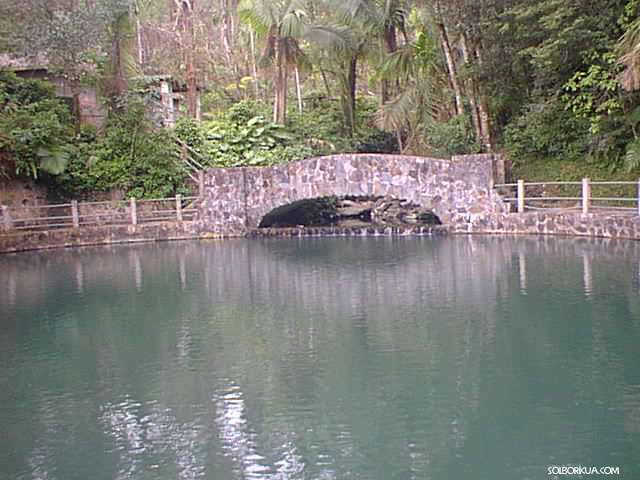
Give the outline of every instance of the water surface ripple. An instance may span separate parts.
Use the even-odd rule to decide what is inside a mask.
[[[271,480],[548,479],[548,465],[618,466],[624,480],[640,476],[640,243],[567,239],[452,237],[448,238],[331,238],[179,243],[63,250],[0,257],[0,480],[174,479]]]

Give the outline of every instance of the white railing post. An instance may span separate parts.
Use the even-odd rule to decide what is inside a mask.
[[[640,217],[640,179],[638,179],[637,192],[637,202],[638,214]]]
[[[7,230],[11,230],[12,226],[12,223],[9,211],[9,207],[5,205],[2,205],[1,211],[2,209],[3,222],[4,228]]]
[[[178,222],[183,222],[182,201],[182,197],[179,193],[176,196],[176,217]]]
[[[71,201],[72,223],[74,228],[79,228],[80,224],[79,223],[79,215],[78,202],[77,200],[73,200]]]
[[[525,211],[525,187],[524,180],[518,180],[517,183],[517,209],[518,213],[524,213]]]
[[[587,178],[582,178],[582,213],[586,215],[589,211],[591,199],[591,189],[590,180]]]
[[[130,200],[130,209],[131,221],[131,225],[137,225],[138,221],[137,214],[137,207],[136,200],[133,196]]]

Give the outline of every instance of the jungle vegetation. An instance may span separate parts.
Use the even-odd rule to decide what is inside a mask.
[[[266,165],[331,152],[396,152],[438,156],[482,152],[504,152],[523,176],[567,179],[584,175],[606,178],[637,177],[640,166],[640,37],[639,0],[43,0],[4,0],[0,5],[0,53],[46,56],[49,68],[63,74],[71,86],[73,100],[69,106],[57,99],[49,86],[0,72],[0,176],[27,175],[49,183],[62,195],[69,196],[117,188],[138,196],[168,195],[184,189],[186,174],[176,157],[176,138],[183,140],[210,165]],[[159,130],[146,118],[144,103],[149,93],[139,79],[155,75],[170,75],[185,86],[184,115],[174,129]],[[77,120],[77,99],[83,84],[98,88],[109,117],[100,131],[82,127]]]

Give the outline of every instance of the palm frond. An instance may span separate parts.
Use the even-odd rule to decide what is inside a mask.
[[[633,23],[621,38],[617,46],[619,61],[625,68],[621,74],[619,79],[624,88],[629,91],[634,91],[640,89],[640,18]]]
[[[258,36],[265,36],[273,26],[279,24],[280,18],[275,3],[268,0],[241,0],[238,6],[238,15],[241,21],[252,27],[256,32]]]
[[[417,97],[415,89],[410,88],[405,90],[393,99],[381,106],[376,116],[376,123],[382,129],[388,131],[397,131],[405,127],[415,113],[417,102]]]
[[[304,38],[319,48],[330,53],[342,53],[353,48],[355,40],[350,29],[346,26],[342,25],[312,25],[307,28],[304,35]]]
[[[306,14],[303,10],[291,10],[284,14],[280,22],[280,35],[283,37],[289,37],[298,38],[304,35]]]
[[[627,171],[630,172],[640,167],[640,140],[635,140],[627,145],[626,149],[626,153],[624,159],[624,166]]]
[[[415,49],[413,45],[405,45],[400,47],[394,52],[389,55],[383,60],[379,69],[379,77],[385,79],[404,78],[413,76],[417,73],[416,54]]]

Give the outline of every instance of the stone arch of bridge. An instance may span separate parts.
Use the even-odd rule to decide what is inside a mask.
[[[200,230],[223,235],[241,235],[258,226],[264,217],[273,210],[298,201],[329,196],[377,196],[404,199],[432,210],[446,224],[466,222],[472,216],[486,215],[504,209],[503,202],[493,190],[495,156],[491,155],[479,155],[455,157],[448,160],[396,155],[362,154],[349,154],[314,158],[270,167],[252,167],[211,169],[206,171],[204,193],[198,212],[198,225]]]

